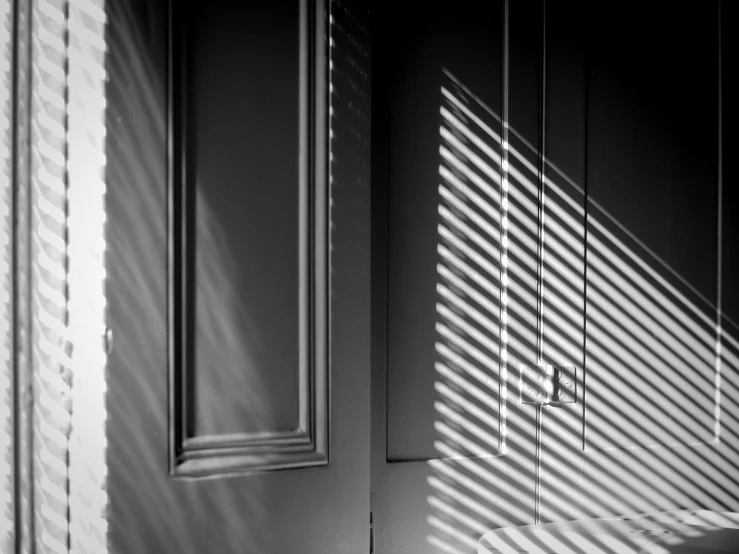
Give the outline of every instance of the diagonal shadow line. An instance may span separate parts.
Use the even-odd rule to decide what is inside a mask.
[[[647,316],[663,329],[673,336],[687,349],[693,352],[695,355],[700,357],[699,353],[695,351],[689,341],[682,340],[681,337],[677,336],[674,328],[670,329],[671,326],[665,323],[656,321],[653,316]],[[682,327],[691,334],[695,332],[676,320],[672,320],[671,323],[675,323],[678,327]],[[558,252],[562,258],[564,255],[562,248],[573,250],[567,243],[562,247],[558,248]],[[643,286],[634,283],[635,287],[641,289]],[[574,254],[581,258],[583,256],[578,252]],[[558,287],[549,287],[554,289],[558,291]],[[662,308],[662,313],[666,313]],[[713,341],[715,336],[710,339]],[[696,339],[700,340],[697,336]],[[554,269],[554,270],[556,274],[556,269]],[[591,286],[591,283],[587,284]]]
[[[484,517],[482,520],[478,520],[479,524],[472,525],[471,527],[479,532],[480,530],[484,531],[488,529],[490,524],[490,517]],[[462,517],[456,517],[456,519],[470,527],[470,517],[463,514],[462,513]],[[455,516],[459,514],[459,511],[449,509],[445,512],[451,516]],[[435,467],[442,467],[438,463]],[[587,552],[593,552],[592,548],[591,550],[587,550]],[[463,536],[466,536],[462,533],[459,533]],[[478,508],[480,503],[477,503]],[[505,520],[503,523],[505,526]],[[491,514],[487,513],[488,516]]]
[[[584,213],[584,209],[571,201],[558,185],[557,185],[549,178],[545,176],[546,182],[548,187],[548,191],[553,191],[559,195],[563,200],[569,200],[569,204],[576,209]],[[681,280],[681,282],[695,293],[702,297],[701,295],[672,270],[638,240],[634,239],[646,251],[662,265],[666,267],[674,276]],[[534,166],[512,147],[509,145],[508,150],[516,156],[519,156],[521,161],[533,175],[537,175],[537,170]],[[548,166],[551,169],[582,194],[583,190],[579,187],[553,164],[547,161]],[[535,148],[529,144],[521,137],[519,137],[523,144],[536,155]],[[496,142],[500,142],[500,136],[493,131],[487,130]],[[521,179],[522,183],[526,185],[532,191],[536,189],[530,181],[526,178],[527,183],[523,183],[524,179]],[[491,111],[485,105],[481,106],[484,108],[499,121],[501,120]],[[618,223],[605,212],[603,212],[606,217],[614,222],[621,227]],[[715,322],[709,321],[708,322],[711,326],[715,325]],[[511,132],[517,135],[516,131],[511,128]],[[548,207],[556,209],[556,205]],[[592,200],[588,199],[590,203],[595,204]],[[450,94],[446,93],[448,98],[450,98]],[[499,155],[495,158],[499,160]],[[445,69],[445,73],[449,73]]]
[[[671,302],[660,307],[664,312],[663,318],[674,324],[673,333],[679,329],[701,342],[705,340],[695,332],[696,326],[707,329],[704,333],[706,339],[713,341],[715,337],[708,329],[715,331],[715,322],[710,320],[705,314],[698,312],[695,304],[662,277],[658,275],[644,276],[644,272],[640,275],[637,268],[632,264],[621,264],[623,258],[617,258],[618,254],[613,253],[611,248],[603,246],[595,252],[603,258],[610,258],[614,275],[620,275],[623,283],[631,283],[636,290],[644,290],[647,294],[644,298],[667,297],[672,296],[684,304],[686,309],[696,313],[697,318],[686,319],[685,311],[676,309],[677,303]],[[589,238],[597,245],[603,245],[602,240],[608,241],[622,251],[625,256],[632,257],[635,255],[623,245],[618,246],[619,241],[614,237],[609,238],[606,233],[592,230],[600,225],[595,218],[591,216],[588,224],[590,229]],[[558,246],[556,242],[550,246],[556,249],[561,258],[568,258],[567,253],[562,250],[567,249],[570,245],[566,243],[562,246]],[[558,214],[549,218],[563,229],[569,225]],[[653,284],[660,280],[664,281],[659,287]],[[582,257],[583,253],[577,252],[576,257]],[[598,234],[603,235],[604,239],[598,239]],[[686,341],[688,348],[691,341]]]
[[[638,402],[634,402],[632,398],[628,398],[616,389],[612,388],[612,395],[623,401],[626,405],[630,405],[634,411],[641,413],[648,417],[650,416],[640,408]],[[646,396],[639,389],[632,392],[647,404],[653,399]],[[623,417],[627,418],[633,427],[641,427],[640,423],[627,413],[623,413]],[[606,406],[610,406],[617,412],[619,412],[617,405],[610,402],[605,398],[599,398]],[[709,458],[702,455],[705,461],[713,467],[718,469]],[[595,356],[602,364],[607,365],[601,357]],[[668,430],[664,430],[675,439],[676,437]],[[657,438],[650,432],[646,433],[653,438]],[[594,394],[590,390],[587,395]],[[678,443],[682,441],[678,437]]]
[[[525,466],[518,466],[519,462],[513,462],[513,472],[510,476],[515,485],[506,481],[497,479],[491,471],[486,470],[484,466],[493,467],[491,458],[472,458],[464,456],[463,451],[458,451],[445,441],[436,441],[435,446],[447,457],[443,460],[430,460],[431,467],[451,480],[459,481],[466,480],[465,485],[473,491],[478,496],[511,509],[505,513],[510,516],[513,512],[521,516],[522,521],[530,517],[521,509],[516,507],[516,503],[520,501],[522,493],[535,493],[530,473],[526,471]],[[464,472],[475,475],[473,477],[459,478],[455,473],[464,476]],[[480,484],[481,480],[487,488],[483,488]],[[455,470],[449,470],[453,463]],[[503,518],[503,513],[498,515]],[[492,488],[496,492],[490,492]]]
[[[639,256],[611,231],[596,217],[590,221],[592,229],[603,235],[605,239],[616,245],[634,263],[629,266],[637,267],[671,294],[680,300],[686,310],[690,311],[700,320],[709,327],[714,328],[716,323],[713,319],[707,316],[698,309],[696,303],[691,300],[665,277],[660,274],[657,270],[646,262]],[[589,197],[588,204],[597,210],[604,220],[615,227],[631,241],[637,244],[640,249],[648,254],[650,258],[683,287],[704,304],[705,308],[715,311],[718,307],[699,292],[688,282],[664,262],[645,245],[602,208],[594,200]],[[677,313],[682,316],[682,311]]]
[[[495,505],[495,499],[488,497],[490,503],[486,505],[460,492],[454,485],[467,481],[470,479],[462,476],[457,472],[453,473],[444,473],[450,476],[450,481],[456,481],[453,485],[445,482],[438,477],[429,477],[427,481],[431,488],[436,491],[436,498],[440,501],[447,500],[450,506],[457,504],[463,507],[464,511],[470,514],[475,514],[468,516],[477,521],[482,527],[487,527],[491,521],[495,521],[500,519],[499,514],[489,507]],[[525,520],[528,517],[524,510],[518,509],[514,517]],[[439,473],[443,473],[447,468],[443,466],[436,466],[435,468]],[[508,506],[506,510],[510,511],[512,507]]]
[[[709,400],[713,401],[713,398],[712,398]],[[712,382],[711,384],[713,384]]]
[[[632,289],[644,304],[655,308],[658,312],[653,314],[652,319],[660,318],[654,322],[665,328],[674,336],[684,344],[685,348],[693,352],[697,356],[701,355],[694,350],[693,343],[704,344],[709,340],[715,343],[715,325],[700,324],[693,318],[688,325],[685,321],[680,321],[669,312],[675,310],[675,304],[672,302],[657,304],[654,299],[666,298],[658,292],[651,294],[647,291],[650,287],[638,282],[632,277],[628,275],[614,262],[605,260],[607,253],[602,250],[592,253],[597,256],[596,265],[611,271],[610,278],[614,286],[622,291],[626,297]],[[709,334],[706,328],[712,328],[713,333]]]
[[[702,457],[704,461],[719,472],[719,474],[723,474],[727,477],[730,477],[727,475],[717,466],[715,464],[711,459],[704,456],[699,452],[698,453]],[[638,420],[632,419],[634,418],[629,417],[633,424],[632,427],[639,426],[639,424]],[[713,480],[710,476],[711,475],[701,475],[702,478]],[[669,466],[670,462],[669,459],[666,459],[662,461],[666,461]],[[609,403],[608,401],[604,399],[604,404],[608,405]],[[582,427],[578,427],[578,432],[580,432]],[[677,441],[682,444],[684,444],[682,440]],[[618,430],[614,428],[614,432],[618,431]],[[646,433],[650,435],[651,435],[651,432]],[[619,412],[619,417],[621,414],[621,412]],[[702,469],[697,467],[696,467],[696,469]],[[685,477],[691,477],[686,475],[685,475]]]
[[[571,507],[566,503],[563,505],[568,506],[571,510]],[[562,496],[562,498],[566,498],[567,496],[566,494]],[[471,488],[472,487],[467,486],[467,488]],[[492,476],[491,479],[492,481]],[[437,467],[439,467],[438,465]]]
[[[615,262],[611,264],[621,277],[624,283],[631,283],[635,289],[648,291],[648,298],[673,296],[685,304],[690,302],[683,297],[678,299],[680,295],[679,291],[670,291],[668,286],[662,286],[662,290],[650,282],[656,282],[653,276],[648,278],[638,274],[633,265],[622,265]],[[694,338],[702,342],[704,340],[693,331],[696,325],[710,329],[715,328],[715,322],[709,322],[704,314],[700,314],[700,325],[695,318],[689,320],[689,325],[685,324],[685,311],[678,311],[676,316],[675,302],[671,302],[662,308],[665,312],[664,318],[674,323],[675,326],[694,336]],[[584,249],[574,253],[574,257],[569,254],[572,250],[572,245],[566,242],[561,245],[557,244],[556,240],[553,240],[552,248],[556,249],[559,256],[553,259],[562,262],[571,257],[575,258],[577,264],[582,264],[581,260],[584,254]],[[549,216],[549,223],[553,222],[563,229],[569,225],[561,219],[559,215]],[[612,259],[618,255],[611,253],[612,248],[602,247],[598,253],[602,257],[608,257]],[[589,238],[598,244],[602,244],[595,232],[591,230]],[[589,223],[590,228],[598,224],[591,216]],[[705,333],[707,338],[716,339],[708,333]],[[606,238],[612,245],[614,241]],[[618,258],[618,262],[622,262],[622,258]],[[631,274],[625,272],[630,270]]]
[[[627,487],[628,488],[632,488],[633,484],[634,483],[631,483],[624,481],[623,485]],[[644,484],[648,484],[646,481]],[[607,456],[611,456],[610,454]],[[562,491],[565,492],[566,494],[566,491]],[[617,490],[616,492],[618,492]]]
[[[714,341],[716,337],[706,331],[715,328],[715,323],[709,324],[704,322],[700,324],[694,319],[689,321],[690,325],[668,312],[674,311],[675,302],[670,302],[666,305],[656,306],[653,301],[648,299],[659,297],[667,297],[667,293],[657,290],[653,285],[649,285],[646,278],[641,278],[643,282],[638,284],[635,277],[626,274],[628,268],[624,265],[612,263],[608,265],[613,277],[620,276],[623,284],[621,286],[615,285],[626,293],[627,289],[625,285],[630,284],[634,291],[644,291],[643,299],[660,310],[661,321],[656,320],[656,315],[652,317],[658,325],[662,326],[683,343],[686,349],[692,350],[692,341],[685,340],[677,333],[686,334],[701,343],[707,340]],[[566,242],[560,245],[554,243],[549,246],[557,251],[558,256],[552,256],[553,260],[561,263],[568,257],[570,252],[580,259],[584,257],[584,252],[574,251],[571,245]],[[705,328],[704,337],[697,335],[696,328]],[[604,247],[597,254],[604,258],[604,250],[610,252],[610,248]],[[653,294],[648,294],[647,289],[655,289]],[[604,266],[609,262],[604,261],[600,263]],[[590,238],[597,241],[591,233]],[[695,356],[699,356],[698,352],[694,352]],[[556,215],[551,219],[556,219]],[[610,257],[615,256],[611,253]]]
[[[665,268],[685,286],[700,297],[709,305],[711,304],[676,272],[619,223],[596,203],[588,197],[588,203],[600,210],[608,220],[612,222],[648,252],[652,258]],[[544,172],[543,179],[548,191],[552,190],[560,193],[561,197],[566,197],[561,190],[547,175],[552,171],[557,174],[584,197],[584,189],[578,185],[571,179],[550,160],[544,159],[546,166],[550,171]],[[477,121],[497,145],[503,142],[500,135],[486,125],[465,106],[458,101],[451,92],[442,87],[442,94],[468,116]],[[457,79],[447,68],[441,68],[444,75],[472,99],[501,125],[503,125],[501,118]],[[509,132],[509,137],[514,136],[537,160],[540,156],[536,148],[523,137],[513,128],[506,126]],[[533,175],[539,175],[536,165],[528,161],[509,144],[506,149],[516,156],[520,156],[522,162]],[[582,207],[573,202],[568,201],[573,207],[584,212]]]
[[[462,181],[458,179],[444,166],[439,166],[439,173],[443,180],[449,184],[448,186],[443,184],[439,185],[439,192],[445,202],[449,203],[451,208],[455,209],[461,214],[467,217],[476,224],[492,238],[496,243],[500,243],[501,239],[501,235],[499,221],[499,212],[497,204],[495,210],[491,204],[487,202],[465,185]],[[495,228],[484,220],[484,216],[492,216],[496,221],[497,224]],[[472,199],[472,207],[468,204],[463,204],[457,197],[462,197],[468,199]],[[477,212],[482,211],[482,215]]]
[[[589,337],[605,347],[606,343],[596,338],[596,333],[608,338],[612,348],[619,350],[654,371],[654,376],[650,378],[639,374],[636,375],[640,382],[652,384],[655,393],[662,399],[674,403],[678,400],[684,402],[687,407],[694,408],[700,412],[706,411],[706,406],[699,403],[696,398],[710,402],[712,412],[716,396],[708,394],[697,388],[695,383],[691,384],[682,372],[677,372],[677,383],[670,383],[660,370],[660,365],[672,367],[671,361],[665,358],[660,352],[656,352],[640,338],[638,333],[629,329],[626,325],[620,325],[599,321],[597,330]],[[688,394],[680,385],[690,388],[696,387],[693,395]],[[628,364],[622,357],[621,361],[626,365],[633,367],[633,363]],[[646,333],[648,329],[638,329]],[[714,366],[708,366],[713,372]],[[684,407],[682,411],[688,411]]]
[[[560,285],[552,287],[553,290],[549,291],[549,298],[556,298],[559,304],[572,306],[574,313],[582,311],[582,305],[575,299],[573,299],[574,291],[566,281],[561,281],[558,277],[554,277],[554,285]],[[596,284],[591,284],[588,288],[593,288],[606,297],[608,291],[601,286]],[[564,311],[563,316],[577,325],[579,322],[574,320],[575,315]],[[682,354],[675,353],[674,356],[681,358],[687,365],[694,361],[685,359]],[[677,337],[673,335],[678,343],[682,346],[686,346],[684,342]],[[665,341],[660,339],[656,343],[667,346]],[[643,323],[637,323],[647,330],[649,327]],[[550,272],[557,274],[556,269]],[[659,329],[665,329],[663,326]],[[669,329],[665,330],[669,333]]]
[[[588,290],[596,295],[589,297],[590,304],[605,309],[616,307],[615,300],[619,301],[618,311],[629,321],[648,332],[654,330],[653,334],[663,334],[665,338],[655,336],[654,344],[658,347],[663,347],[670,351],[670,355],[688,365],[693,365],[697,362],[711,363],[707,358],[706,353],[715,349],[704,345],[702,353],[698,351],[696,346],[691,345],[675,334],[674,330],[655,320],[654,309],[651,315],[636,304],[625,294],[615,286],[599,276],[600,275],[589,275]],[[553,285],[561,283],[555,276]],[[655,348],[648,346],[650,350],[656,353]],[[704,378],[713,387],[713,382]],[[556,292],[550,292],[550,296],[556,295]],[[624,309],[632,307],[631,311]],[[614,315],[613,319],[617,319]]]
[[[475,291],[441,265],[438,264],[437,269],[443,282],[438,283],[436,287],[437,295],[443,299],[446,305],[451,305],[453,310],[458,313],[463,313],[471,318],[479,329],[485,330],[496,339],[500,340],[500,333],[496,330],[501,323],[499,314],[501,305],[494,305],[483,298],[475,298]],[[455,291],[460,291],[464,297],[470,297],[472,301],[477,303],[486,313],[484,314],[479,310],[468,303],[462,296],[458,296]],[[499,345],[495,346],[495,351],[499,354]],[[496,308],[495,313],[491,314],[490,308]]]
[[[684,398],[688,402],[695,403],[695,400],[691,398],[686,396],[683,392],[676,388],[676,392],[680,393]],[[551,293],[554,295],[560,295],[560,299],[561,297],[559,288],[555,288],[555,292]],[[571,319],[571,314],[564,312],[560,312],[565,316]],[[655,352],[655,355],[661,356],[659,353]],[[708,398],[713,402],[713,397]],[[630,333],[630,331],[624,327],[625,330]],[[666,362],[664,358],[661,359]],[[563,300],[567,300],[564,297]]]
[[[542,495],[550,513],[565,514],[570,518],[591,517],[595,513],[631,513],[635,511],[648,512],[672,506],[704,505],[725,506],[737,499],[725,494],[721,485],[707,486],[699,481],[692,481],[678,489],[674,485],[682,481],[671,476],[667,477],[659,468],[638,472],[642,477],[635,477],[628,471],[641,469],[643,459],[633,456],[615,456],[611,451],[599,453],[598,462],[602,467],[583,476],[583,466],[586,462],[581,455],[567,446],[559,446],[555,439],[545,462],[545,468],[554,481]],[[558,478],[570,479],[579,484],[574,489],[555,483]],[[568,499],[566,504],[557,504],[560,498]],[[677,473],[672,468],[668,473]]]
[[[627,343],[618,336],[619,333],[628,335],[636,343],[640,344],[652,357],[657,358],[666,365],[670,363],[660,352],[655,350],[649,345],[643,342],[637,333],[631,330],[625,325],[618,325],[610,323],[600,322],[601,326],[612,327],[611,331],[604,329],[601,332],[610,336],[613,342],[620,345],[633,356],[638,358],[649,367],[654,367],[653,363],[647,361],[643,354],[638,353],[635,349],[629,347]],[[565,308],[560,307],[565,302],[553,302],[554,308],[550,306],[548,316],[558,319],[559,329],[568,328],[568,334],[577,334],[578,326],[570,325],[563,319],[568,318],[572,321],[572,317]],[[669,388],[672,395],[676,395],[689,404],[694,406],[701,411],[705,409],[696,402],[695,398],[690,396],[681,389],[672,384],[663,382],[663,386]],[[716,400],[713,395],[708,395],[699,390],[696,394],[703,396],[712,403]],[[661,393],[657,387],[656,392],[663,398],[671,402],[675,401],[667,394]],[[549,296],[559,299],[560,290],[556,290]],[[683,383],[689,382],[681,372]],[[642,382],[647,382],[646,377],[640,376]],[[687,365],[689,361],[683,360]]]
[[[674,399],[669,397],[670,396],[663,395],[661,394],[667,401],[674,405],[675,403]],[[650,385],[654,385],[653,384],[648,382],[647,380],[642,378],[642,381]],[[564,350],[565,347],[562,345],[558,345],[557,348],[560,348]],[[685,415],[690,415],[690,413],[686,411]],[[551,349],[555,349],[554,345]],[[705,409],[701,409],[701,411],[705,411]],[[711,415],[712,419],[715,416]],[[613,382],[613,380],[610,381]],[[680,410],[683,411],[685,410]],[[730,417],[732,416],[727,416]]]

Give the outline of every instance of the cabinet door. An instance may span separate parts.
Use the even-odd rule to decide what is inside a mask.
[[[113,552],[316,552],[363,552],[369,549],[369,279],[369,149],[369,50],[366,11],[359,3],[304,1],[268,3],[221,0],[210,2],[108,2],[107,214],[108,324],[115,336],[108,377],[108,478],[110,545]]]
[[[736,468],[736,420],[737,328],[721,317],[722,297],[721,261],[735,257],[736,243],[720,225],[723,161],[720,138],[721,107],[719,101],[719,3],[709,2],[690,8],[651,2],[612,6],[591,4],[578,17],[553,3],[548,14],[547,54],[546,185],[544,197],[543,340],[546,361],[575,368],[577,402],[543,410],[541,477],[541,515],[550,520],[692,508],[736,510],[739,503]]]
[[[377,278],[373,289],[374,383],[373,485],[375,504],[374,533],[379,553],[475,552],[478,538],[489,528],[533,522],[535,516],[536,408],[517,399],[518,365],[537,363],[537,311],[539,167],[537,157],[539,137],[541,22],[541,2],[464,2],[397,13],[388,5],[376,20],[374,101],[375,111],[373,162],[374,200],[373,273]]]

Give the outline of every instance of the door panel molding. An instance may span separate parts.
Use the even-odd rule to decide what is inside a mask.
[[[197,286],[194,261],[195,243],[192,230],[196,227],[193,205],[195,193],[194,178],[187,172],[192,165],[188,139],[188,114],[185,23],[182,4],[171,0],[168,4],[169,50],[167,58],[168,74],[168,192],[168,360],[169,394],[168,430],[170,475],[174,477],[192,477],[226,473],[316,466],[328,464],[328,302],[327,123],[327,75],[325,67],[325,9],[323,0],[299,0],[299,151],[285,153],[299,160],[298,179],[298,285],[299,315],[297,379],[298,427],[290,430],[248,430],[225,433],[197,434],[194,422],[196,411],[193,399],[196,392],[194,345],[194,291]]]

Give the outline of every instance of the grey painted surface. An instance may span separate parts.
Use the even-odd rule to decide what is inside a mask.
[[[369,197],[368,150],[369,118],[368,63],[362,60],[358,70],[347,62],[347,36],[336,37],[333,108],[335,112],[331,196],[331,338],[331,442],[329,466],[195,480],[172,479],[168,474],[167,292],[166,127],[166,4],[162,2],[118,2],[109,4],[108,177],[108,271],[109,323],[118,338],[109,364],[108,478],[110,541],[112,552],[260,552],[281,554],[291,552],[363,552],[368,550],[369,490],[369,317]],[[249,430],[292,426],[290,378],[266,372],[296,355],[290,344],[290,312],[293,302],[240,289],[260,282],[287,296],[295,252],[290,231],[294,189],[283,182],[294,173],[295,160],[286,161],[274,149],[281,140],[250,129],[241,142],[224,128],[239,123],[220,120],[220,129],[206,128],[200,138],[210,137],[206,151],[230,157],[222,168],[229,178],[210,182],[220,201],[209,198],[211,243],[201,243],[209,258],[197,275],[199,289],[215,298],[203,303],[211,315],[199,321],[203,333],[233,332],[229,343],[210,343],[217,362],[227,362],[211,373],[201,373],[199,382],[220,391],[216,379],[225,378],[225,393],[207,400],[220,421],[201,419],[205,431]],[[228,319],[251,306],[256,302],[255,317],[264,319],[255,333],[270,330],[269,358],[256,374],[243,353],[251,351],[254,335],[243,319]],[[334,18],[358,44],[369,50],[363,7],[333,3]],[[261,180],[279,179],[269,191],[253,187],[245,177],[253,140],[259,157],[251,168]],[[219,39],[240,41],[241,22],[234,20]],[[244,75],[232,57],[230,68],[214,65],[213,83],[224,77],[217,69]],[[248,203],[249,220],[239,218],[238,203]],[[253,58],[245,57],[243,71],[258,71]],[[218,102],[239,102],[222,89]],[[226,204],[227,184],[240,191]],[[286,138],[284,157],[298,156]],[[245,107],[233,116],[254,117],[254,111]],[[273,328],[284,323],[286,330],[275,338]],[[213,172],[214,163],[202,158],[203,168]],[[269,302],[282,308],[272,315],[266,308]],[[252,203],[263,198],[265,214]],[[261,236],[284,232],[283,240]],[[208,236],[204,226],[197,229],[201,240]],[[273,109],[282,99],[270,93]],[[359,100],[351,96],[355,89],[365,95]],[[213,177],[205,170],[200,179],[209,180]],[[241,9],[273,9],[250,5]],[[248,269],[250,277],[237,276]],[[283,212],[282,195],[288,208]]]

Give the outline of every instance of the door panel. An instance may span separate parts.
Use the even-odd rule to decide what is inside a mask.
[[[359,4],[305,2],[269,7],[228,2],[199,3],[186,30],[188,4],[173,2],[116,2],[109,5],[107,154],[108,160],[108,320],[116,338],[109,363],[108,404],[108,492],[110,499],[110,547],[114,552],[360,552],[368,550],[369,492],[369,172],[369,40],[366,9]],[[331,65],[323,59],[331,43]]]
[[[309,22],[298,4],[268,10],[224,1],[205,8],[185,3],[172,8],[172,53],[170,60],[171,143],[168,194],[170,205],[168,235],[171,239],[168,278],[170,295],[168,340],[174,353],[169,361],[172,390],[170,413],[174,427],[170,457],[172,472],[190,475],[208,473],[214,464],[222,470],[260,465],[263,450],[269,452],[269,467],[320,465],[326,462],[326,352],[325,198],[323,153],[314,145],[325,140],[322,91],[313,92],[311,83],[321,78],[307,54],[312,50]],[[308,106],[315,99],[321,102],[315,118]],[[259,47],[271,49],[272,56],[255,55]],[[244,67],[235,75],[232,67]]]
[[[571,35],[589,33],[569,58],[579,60],[568,81],[585,105],[568,129],[564,119],[573,91],[555,83],[565,73],[561,65],[571,41],[557,32],[567,25],[554,6],[548,14],[548,82],[547,165],[554,179],[545,196],[544,347],[548,362],[575,366],[583,373],[578,403],[544,409],[541,459],[542,519],[547,520],[699,507],[735,511],[739,499],[735,469],[729,469],[736,454],[726,422],[736,422],[734,402],[717,403],[734,387],[735,361],[717,362],[719,197],[718,4],[712,2],[692,11],[653,3],[642,5],[617,9],[589,6],[586,18],[570,18]],[[581,154],[587,167],[568,161],[569,152]]]
[[[374,234],[373,274],[378,277],[373,287],[374,352],[373,397],[373,468],[376,548],[381,552],[473,552],[480,535],[493,526],[533,522],[535,501],[535,408],[520,406],[513,395],[514,369],[520,362],[535,363],[537,346],[536,286],[538,270],[538,167],[535,154],[526,154],[521,137],[508,136],[502,121],[507,108],[516,120],[538,132],[540,48],[528,42],[539,35],[526,24],[542,11],[540,2],[520,3],[508,13],[505,2],[469,2],[443,9],[435,8],[381,19],[375,28],[386,46],[374,55],[382,74],[375,73],[376,109],[384,110],[373,138]],[[515,150],[525,153],[518,160],[507,154]]]
[[[303,184],[296,186],[302,173],[297,152],[302,149],[300,97],[308,92],[307,72],[301,80],[301,55],[307,45],[301,44],[299,3],[295,2],[269,8],[224,1],[207,8],[189,2],[179,9],[186,32],[182,64],[181,127],[188,154],[184,161],[192,218],[181,225],[192,230],[181,245],[192,258],[193,282],[212,282],[212,287],[194,287],[191,296],[193,328],[187,331],[193,343],[191,428],[195,436],[250,432],[278,432],[298,428],[299,380],[295,367],[308,363],[301,358],[301,334],[308,311],[298,293],[303,279],[303,238],[310,233],[300,205]],[[240,66],[238,80],[231,72]]]

